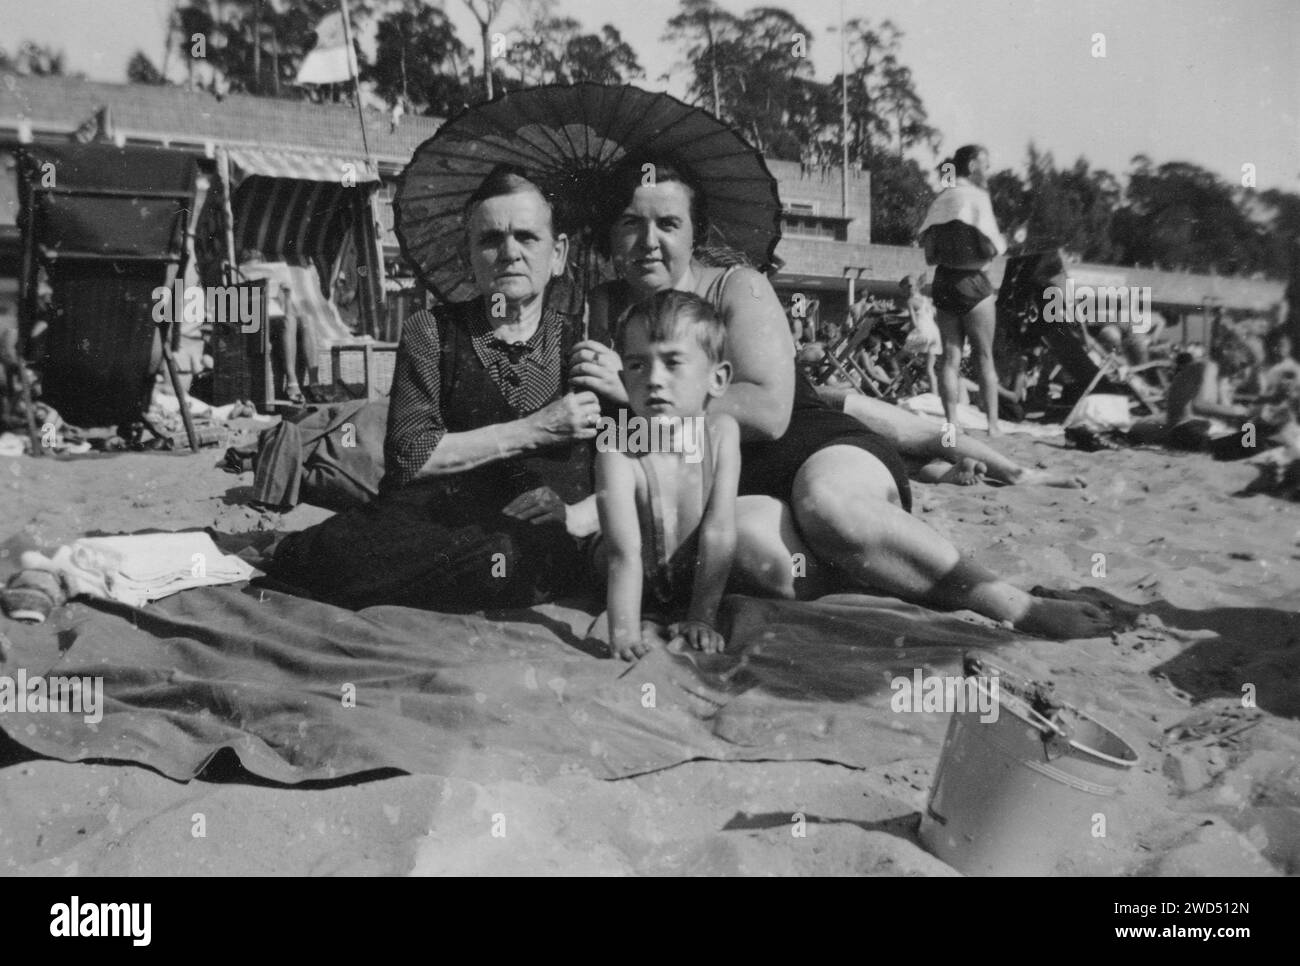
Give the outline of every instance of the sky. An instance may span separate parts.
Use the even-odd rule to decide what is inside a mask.
[[[948,154],[963,143],[979,142],[989,147],[994,167],[1022,169],[1031,140],[1064,167],[1080,156],[1117,174],[1127,170],[1132,156],[1146,153],[1154,162],[1191,161],[1239,184],[1245,163],[1254,165],[1257,187],[1300,191],[1300,4],[1297,0],[891,0],[887,3],[843,0],[847,18],[891,19],[903,34],[901,53]],[[168,0],[0,0],[0,45],[11,51],[27,38],[65,50],[69,68],[96,80],[124,81],[126,61],[137,48],[161,64]],[[661,40],[665,22],[678,8],[677,0],[559,0],[558,12],[579,20],[588,31],[611,22],[637,51],[647,74],[642,86],[684,95],[685,73],[678,54]],[[795,0],[781,5],[808,26],[817,78],[829,81],[839,70],[838,27],[842,0]],[[460,0],[445,0],[445,7],[467,45],[476,46],[477,28]],[[720,5],[738,14],[761,3],[720,0]],[[1104,35],[1105,57],[1093,56],[1096,34]],[[504,24],[515,18],[508,0]]]

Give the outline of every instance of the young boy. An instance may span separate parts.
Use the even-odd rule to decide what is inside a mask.
[[[725,328],[707,302],[690,293],[666,290],[628,309],[615,334],[631,411],[624,439],[614,440],[610,419],[597,439],[596,489],[608,576],[607,596],[611,650],[625,661],[639,658],[664,639],[652,616],[669,624],[668,635],[704,652],[720,652],[726,644],[714,625],[736,548],[735,510],[740,466],[738,425],[730,415],[706,412],[709,399],[722,396],[730,382],[731,367],[723,358]]]

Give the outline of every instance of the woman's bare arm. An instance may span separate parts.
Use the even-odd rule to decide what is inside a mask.
[[[1206,417],[1216,417],[1226,419],[1246,418],[1250,412],[1242,407],[1222,403],[1221,398],[1220,375],[1218,365],[1211,360],[1207,360],[1202,367],[1201,379],[1198,391],[1189,408],[1196,415]]]
[[[743,440],[767,440],[779,438],[788,427],[794,392],[793,345],[786,317],[776,293],[766,278],[752,268],[739,268],[728,280],[722,298],[723,319],[727,328],[726,354],[733,367],[733,379],[726,393],[711,403],[711,412],[728,413],[738,422]]]

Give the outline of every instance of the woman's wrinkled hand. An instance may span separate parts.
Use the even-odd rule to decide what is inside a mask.
[[[619,374],[622,368],[621,359],[614,350],[598,342],[587,340],[574,345],[569,361],[571,386],[576,390],[588,390],[612,402],[627,405],[627,395]]]
[[[548,487],[543,486],[523,493],[508,504],[501,512],[508,517],[536,525],[557,522],[563,525],[566,521],[567,506],[555,491]]]
[[[529,417],[540,430],[549,436],[565,439],[589,439],[595,437],[600,413],[599,401],[594,393],[586,391],[568,393],[534,413]]]

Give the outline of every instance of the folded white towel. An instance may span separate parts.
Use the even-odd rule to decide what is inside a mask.
[[[976,229],[988,239],[997,255],[1003,254],[1008,247],[998,227],[988,192],[968,182],[960,181],[955,185],[945,188],[933,201],[917,234],[922,236],[929,228],[958,220]]]
[[[63,577],[71,595],[85,595],[116,600],[136,607],[192,587],[228,584],[250,579],[255,570],[239,557],[223,554],[207,534],[199,532],[183,532],[84,538],[60,548],[51,559],[34,552],[24,553],[22,560],[23,566],[54,571]]]

